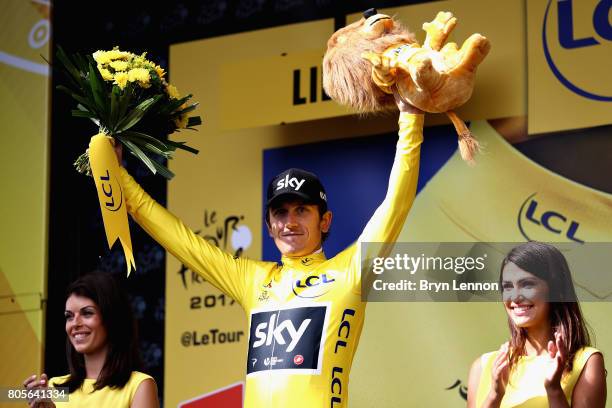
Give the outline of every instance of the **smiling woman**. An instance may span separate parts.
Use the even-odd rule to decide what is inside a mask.
[[[70,374],[48,380],[45,373],[38,378],[34,375],[25,380],[24,386],[29,389],[52,387],[67,387],[69,394],[69,402],[44,402],[30,401],[30,407],[72,407],[83,406],[142,407],[153,408],[159,406],[155,382],[152,377],[138,371],[140,364],[137,345],[136,327],[127,295],[119,283],[109,273],[91,273],[80,278],[68,287],[65,309],[66,350]]]
[[[591,346],[590,337],[577,300],[569,268],[566,259],[558,249],[550,245],[533,241],[518,246],[511,250],[502,263],[500,280],[503,303],[507,314],[511,338],[498,351],[484,354],[473,363],[469,373],[468,407],[587,407],[591,408],[604,407],[606,398],[606,384],[604,363],[602,353]]]

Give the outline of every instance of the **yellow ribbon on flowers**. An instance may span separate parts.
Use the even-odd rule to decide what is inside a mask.
[[[96,186],[105,230],[109,247],[110,249],[118,238],[123,248],[127,266],[128,277],[132,268],[136,270],[132,249],[125,199],[119,175],[119,164],[110,138],[102,132],[91,138],[89,148],[89,160]]]

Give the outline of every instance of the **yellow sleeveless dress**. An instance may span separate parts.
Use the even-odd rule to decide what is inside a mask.
[[[153,378],[151,376],[137,371],[133,371],[129,380],[124,387],[120,389],[105,387],[99,390],[92,392],[95,379],[85,379],[82,387],[69,395],[69,402],[54,402],[57,408],[103,407],[124,408],[129,408],[136,392],[139,386],[144,380]],[[69,375],[54,377],[49,380],[50,386],[59,386],[58,383],[62,383],[66,381]]]
[[[549,406],[545,388],[543,374],[546,362],[545,356],[524,356],[518,362],[511,375],[504,397],[501,402],[500,408],[520,407],[525,408],[548,408]],[[584,347],[578,351],[575,357],[572,371],[561,378],[561,385],[567,400],[571,404],[573,390],[587,361],[592,354],[601,352],[593,347]],[[498,352],[494,351],[481,355],[481,363],[482,371],[477,392],[476,406],[480,407],[485,401],[491,386],[491,377],[493,364]]]

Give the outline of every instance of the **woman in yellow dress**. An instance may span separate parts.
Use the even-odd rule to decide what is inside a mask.
[[[606,373],[602,353],[591,346],[590,337],[577,300],[567,261],[558,249],[550,245],[537,242],[529,242],[513,248],[502,263],[500,282],[504,307],[507,313],[511,338],[499,350],[484,354],[472,364],[469,375],[468,394],[468,408],[511,407],[573,407],[604,408],[606,399]]]
[[[137,370],[140,365],[135,324],[127,294],[116,280],[109,273],[93,273],[81,277],[68,287],[65,311],[67,341],[66,344],[67,356],[70,373],[64,376],[47,379],[46,373],[37,378],[36,374],[24,380],[24,386],[28,389],[55,387],[68,387],[68,402],[48,402],[30,401],[30,407],[44,408],[53,407],[74,407],[155,408],[159,406],[156,383],[153,378]]]

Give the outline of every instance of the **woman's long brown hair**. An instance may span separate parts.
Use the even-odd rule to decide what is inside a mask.
[[[523,270],[532,274],[545,281],[549,289],[549,317],[552,330],[551,336],[556,331],[560,333],[565,341],[567,350],[567,357],[565,371],[572,371],[575,354],[582,348],[591,345],[591,341],[588,328],[583,316],[577,299],[568,264],[563,254],[554,246],[539,242],[531,241],[516,247],[510,251],[502,263],[500,274],[500,287],[502,287],[503,271],[506,265],[511,262]],[[525,345],[527,338],[527,330],[516,326],[508,315],[508,323],[511,335],[509,347],[509,366],[510,372],[516,365],[520,357],[525,355]]]

